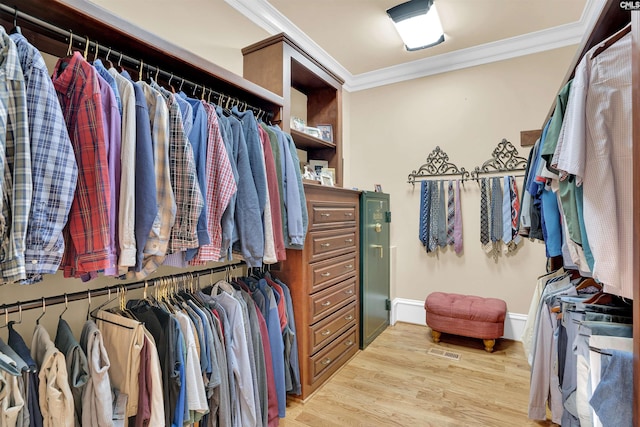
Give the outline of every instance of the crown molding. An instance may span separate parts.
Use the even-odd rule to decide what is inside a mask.
[[[312,56],[345,80],[344,89],[353,92],[428,76],[509,59],[578,44],[586,32],[597,18],[606,0],[588,0],[579,21],[494,42],[455,51],[365,73],[354,75],[350,72],[276,9],[266,0],[224,0],[232,7],[270,34],[285,33]]]

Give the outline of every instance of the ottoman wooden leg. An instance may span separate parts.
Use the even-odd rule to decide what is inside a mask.
[[[488,352],[492,352],[495,344],[495,339],[484,339],[483,342],[484,342],[485,350]]]
[[[433,330],[431,332],[434,343],[438,343],[440,340],[441,334],[442,333],[437,331]]]

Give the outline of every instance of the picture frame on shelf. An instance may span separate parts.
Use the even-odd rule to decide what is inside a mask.
[[[374,187],[375,192],[379,192],[380,193],[382,192],[382,188],[380,184],[375,184]]]
[[[322,160],[316,160],[310,159],[308,162],[313,171],[314,171],[319,177],[322,172],[322,169],[328,167],[328,161]]]
[[[324,172],[320,174],[321,184],[324,186],[329,186],[333,187],[334,185],[334,181],[331,174],[326,172]]]
[[[325,141],[333,143],[334,142],[333,133],[333,129],[331,124],[319,124],[315,127],[320,130],[320,139],[324,140]]]
[[[332,182],[333,184],[331,185],[335,185],[336,179],[335,168],[322,167],[321,174],[327,174],[331,176]]]

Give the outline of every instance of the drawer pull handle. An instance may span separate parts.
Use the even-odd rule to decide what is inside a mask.
[[[354,316],[352,315],[347,315],[346,317],[345,315],[345,320],[349,321],[353,320]]]
[[[351,212],[346,212],[343,214],[347,217],[352,217],[353,215],[353,213]]]
[[[325,307],[329,306],[330,304],[331,306],[331,301],[326,301],[321,304],[321,305]]]
[[[320,247],[325,248],[330,247],[330,243],[322,243],[321,242]]]
[[[346,341],[344,344],[346,345],[344,346],[349,346],[353,345],[353,341],[351,340]]]
[[[348,264],[344,266],[344,268],[349,269],[353,268],[353,264]]]
[[[323,277],[328,277],[332,274],[330,272],[327,272],[319,274]]]
[[[354,292],[354,290],[352,289],[347,289],[349,290],[345,290],[344,293],[348,295],[352,295]]]
[[[330,364],[333,361],[329,358],[324,359],[321,363],[321,364],[325,366]]]
[[[345,239],[345,243],[352,243],[353,241],[353,239],[351,238],[347,238],[349,239]]]
[[[331,334],[331,331],[327,329],[328,330],[325,330],[322,332],[321,333],[322,336],[327,336]]]
[[[330,217],[331,214],[329,213],[320,213],[320,216],[323,217]]]

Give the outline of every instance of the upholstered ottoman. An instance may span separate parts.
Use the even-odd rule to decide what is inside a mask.
[[[504,322],[506,314],[506,303],[500,299],[441,292],[433,292],[427,296],[424,307],[426,311],[426,323],[432,330],[432,336],[435,343],[439,343],[441,332],[475,338],[483,339],[486,352],[492,352],[495,344],[495,339],[501,337],[504,332]]]

